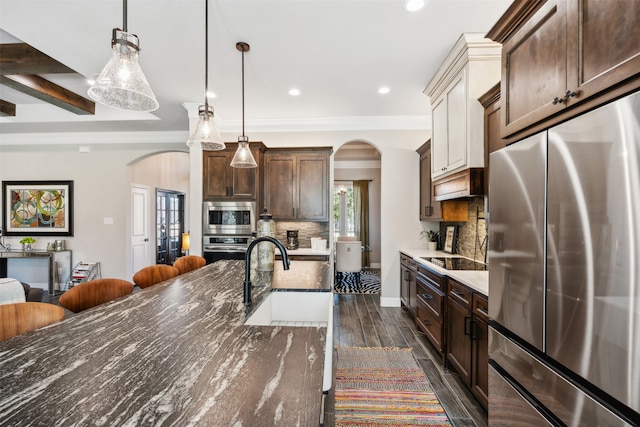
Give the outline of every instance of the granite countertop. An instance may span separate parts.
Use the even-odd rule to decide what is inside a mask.
[[[434,251],[424,248],[411,248],[409,249],[400,249],[401,252],[411,257],[417,262],[435,272],[449,277],[488,297],[489,296],[488,275],[488,271],[468,270],[447,270],[421,258],[424,257],[461,257],[460,255],[447,253],[442,251]]]
[[[318,425],[321,413],[323,365],[327,328],[244,326],[245,308],[242,302],[244,261],[219,261],[199,269],[106,304],[90,309],[47,327],[0,342],[0,417],[7,425],[155,425],[250,426],[254,425],[299,426]],[[253,296],[263,298],[275,286],[321,288],[331,286],[314,276],[314,271],[330,280],[328,263],[292,261],[291,272],[279,271],[259,274]],[[279,279],[301,273],[297,281]],[[307,283],[313,277],[313,286]]]

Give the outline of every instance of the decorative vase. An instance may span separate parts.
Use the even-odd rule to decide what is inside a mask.
[[[437,250],[437,242],[429,241],[428,244],[428,249],[433,251]]]
[[[23,243],[22,246],[24,252],[31,252],[33,250],[32,243]]]

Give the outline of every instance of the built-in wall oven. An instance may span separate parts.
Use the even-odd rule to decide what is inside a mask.
[[[244,259],[251,236],[255,229],[256,203],[251,201],[205,201],[203,205],[203,255],[208,263],[223,259]]]

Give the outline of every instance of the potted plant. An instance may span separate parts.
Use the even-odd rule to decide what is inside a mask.
[[[33,246],[32,246],[36,241],[34,238],[30,237],[25,237],[21,239],[19,243],[21,243],[23,248],[23,251],[31,251],[33,250]]]
[[[421,233],[424,237],[425,235],[428,240],[428,249],[431,250],[436,250],[437,248],[439,233],[438,231],[437,231],[430,230],[421,232]]]

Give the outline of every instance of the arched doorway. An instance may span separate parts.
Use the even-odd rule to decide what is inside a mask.
[[[353,199],[349,200],[349,194],[353,194],[353,188],[354,182],[363,181],[367,182],[368,192],[368,219],[367,224],[360,224],[360,227],[368,226],[367,242],[363,243],[368,256],[363,257],[363,266],[377,269],[381,267],[381,178],[381,154],[376,147],[366,141],[356,140],[342,145],[334,155],[334,167],[333,204],[334,238],[340,235],[356,235],[359,239],[362,234],[362,230],[358,230],[358,219],[354,217]]]
[[[180,253],[180,232],[189,230],[188,215],[188,204],[190,179],[189,170],[189,153],[183,152],[164,152],[154,154],[141,158],[130,164],[130,186],[137,191],[147,190],[147,206],[139,206],[142,202],[137,203],[132,200],[131,211],[131,239],[130,274],[134,273],[142,267],[157,263],[172,263]],[[142,227],[147,235],[139,243],[137,236]],[[140,244],[148,245],[142,251]],[[137,200],[144,200],[142,196]]]

